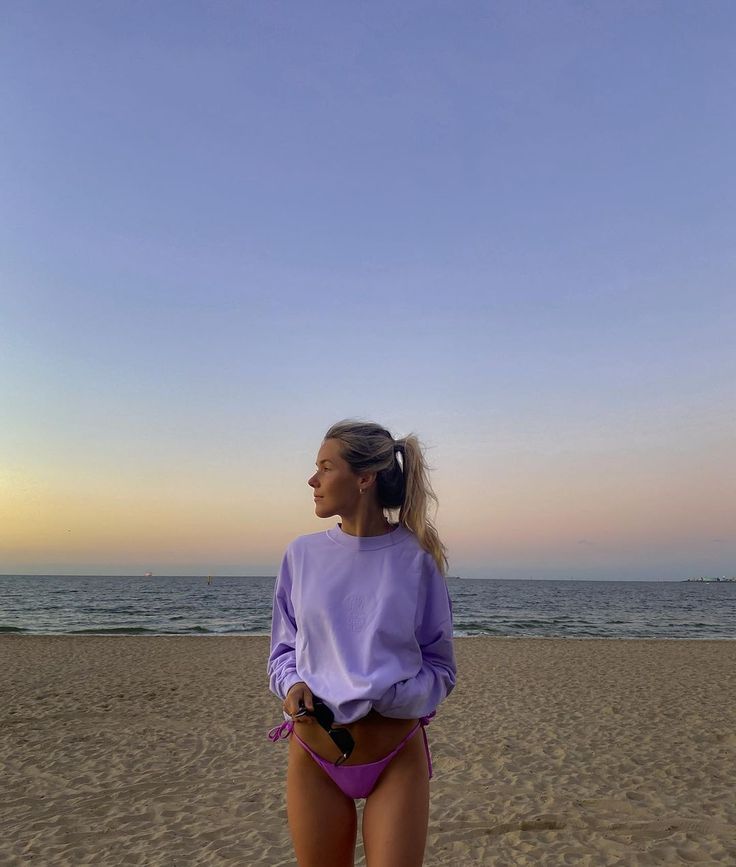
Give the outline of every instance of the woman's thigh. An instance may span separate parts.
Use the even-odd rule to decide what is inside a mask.
[[[353,867],[357,830],[357,813],[354,800],[346,796],[291,734],[289,741],[287,776],[287,815],[298,867]]]
[[[362,834],[366,857],[367,867],[421,867],[426,843],[429,809],[429,772],[423,734],[420,728],[411,738],[383,772],[376,786],[366,800],[363,813]]]

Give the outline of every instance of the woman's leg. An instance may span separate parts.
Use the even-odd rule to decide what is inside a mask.
[[[298,742],[294,736],[289,735],[289,744],[287,778],[287,815],[298,867],[353,867],[357,832],[357,813],[354,800],[346,796]]]
[[[420,727],[386,768],[364,805],[362,831],[367,867],[421,867],[426,843],[429,809],[429,773],[423,735]]]

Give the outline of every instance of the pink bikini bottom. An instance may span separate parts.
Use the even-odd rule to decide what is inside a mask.
[[[267,737],[275,743],[281,738],[293,733],[301,745],[349,798],[366,798],[375,787],[381,774],[391,761],[421,726],[423,735],[430,779],[433,775],[432,763],[425,728],[431,718],[435,715],[436,711],[419,719],[418,723],[395,748],[386,756],[378,761],[367,763],[335,766],[333,762],[317,755],[294,731],[294,723],[290,718],[270,731]]]

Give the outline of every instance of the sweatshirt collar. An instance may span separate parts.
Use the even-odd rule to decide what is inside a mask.
[[[375,536],[353,536],[343,531],[339,523],[325,532],[327,536],[337,543],[354,550],[373,550],[392,546],[401,542],[411,535],[411,531],[399,524],[390,532]]]

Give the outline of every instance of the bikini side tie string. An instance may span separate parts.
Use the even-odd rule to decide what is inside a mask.
[[[293,731],[294,724],[293,720],[284,720],[280,725],[275,727],[269,731],[268,738],[275,743],[280,739],[285,738]]]

